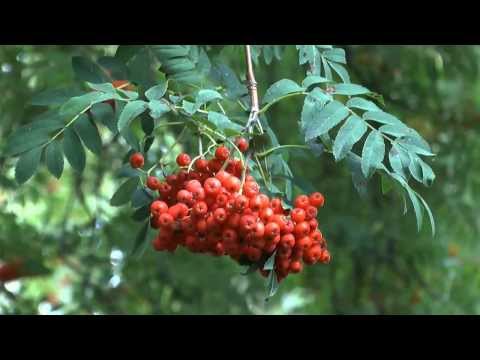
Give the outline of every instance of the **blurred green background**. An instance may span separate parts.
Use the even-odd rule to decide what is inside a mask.
[[[265,304],[264,279],[257,275],[241,276],[242,269],[229,259],[195,255],[182,250],[172,254],[155,253],[148,246],[141,256],[128,257],[140,225],[131,220],[129,210],[110,207],[108,201],[120,182],[113,176],[122,164],[118,154],[128,150],[120,144],[107,145],[100,159],[88,153],[86,171],[79,177],[67,164],[64,176],[57,182],[44,168],[21,188],[14,183],[14,159],[0,157],[0,261],[22,260],[47,272],[43,275],[0,284],[0,314],[480,314],[480,241],[480,218],[477,204],[480,199],[480,109],[479,46],[345,46],[351,80],[385,96],[387,109],[424,135],[438,155],[431,164],[437,176],[432,188],[416,188],[430,205],[437,221],[437,235],[433,239],[427,223],[418,234],[413,213],[402,216],[402,206],[394,196],[382,196],[379,179],[370,181],[367,196],[362,199],[355,190],[345,163],[336,164],[328,154],[316,159],[299,151],[289,153],[289,164],[294,172],[310,180],[317,189],[325,194],[326,204],[320,213],[320,227],[328,240],[333,259],[330,265],[308,266],[302,274],[291,276],[282,283],[276,296]],[[70,84],[73,80],[70,62],[73,54],[94,58],[115,53],[116,46],[0,46],[0,138],[2,143],[13,130],[26,123],[42,109],[28,105],[32,96],[42,90]],[[273,81],[287,77],[301,82],[305,71],[299,67],[296,49],[292,46],[285,51],[283,59],[268,65],[262,62],[255,68],[261,95]],[[302,105],[301,99],[292,99],[273,106],[269,114],[270,123],[283,144],[300,142],[295,130]],[[239,72],[243,70],[243,54],[236,49],[222,53],[228,63]],[[175,141],[175,133],[161,134],[160,146],[168,146]]]

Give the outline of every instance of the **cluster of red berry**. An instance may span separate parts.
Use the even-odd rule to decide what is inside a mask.
[[[175,159],[180,168],[178,173],[167,175],[164,182],[150,175],[147,179],[147,186],[151,189],[159,192],[159,198],[151,203],[151,227],[161,230],[153,241],[153,248],[158,251],[166,250],[172,252],[180,245],[195,253],[207,253],[218,256],[226,255],[244,265],[258,264],[261,275],[267,276],[270,271],[263,270],[263,265],[276,250],[274,267],[279,282],[290,273],[300,273],[304,264],[326,263],[330,262],[330,255],[326,247],[326,241],[318,228],[317,211],[324,203],[323,194],[316,192],[308,195],[299,195],[294,202],[295,208],[290,210],[284,209],[279,198],[270,198],[261,192],[258,184],[253,177],[243,170],[243,162],[239,159],[231,158],[229,149],[222,144],[216,150],[212,159],[198,158],[189,172],[186,168],[191,164],[190,155],[182,153]],[[144,165],[143,154],[137,153],[130,156],[131,167],[138,168]],[[235,142],[240,151],[245,152],[248,148],[248,140],[239,137]]]

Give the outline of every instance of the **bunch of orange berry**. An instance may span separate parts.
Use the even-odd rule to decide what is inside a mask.
[[[279,282],[289,274],[302,272],[303,264],[327,263],[331,260],[325,239],[318,227],[317,212],[324,204],[324,196],[319,192],[295,197],[293,209],[285,209],[280,198],[270,198],[261,192],[259,185],[244,167],[241,159],[231,158],[229,149],[224,144],[216,148],[214,157],[210,159],[199,158],[191,165],[191,157],[185,153],[179,154],[176,159],[180,171],[165,177],[164,182],[153,176],[147,177],[147,185],[151,190],[158,191],[159,197],[151,203],[151,226],[159,231],[153,242],[153,248],[158,251],[167,251],[174,252],[180,245],[193,252],[219,256],[226,255],[243,265],[256,265],[263,276],[269,276],[269,270],[263,270],[266,261],[274,254],[274,268]],[[143,155],[135,152],[130,159],[131,167],[138,168],[144,165]],[[244,138],[237,138],[236,147],[244,153],[248,148],[248,141]]]

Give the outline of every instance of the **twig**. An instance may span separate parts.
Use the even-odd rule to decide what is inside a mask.
[[[245,127],[246,133],[251,133],[252,129],[255,124],[259,122],[258,114],[259,112],[259,101],[258,97],[257,84],[254,73],[250,45],[245,45],[245,57],[247,70],[246,74],[247,80],[247,86],[249,93],[251,102],[249,118]]]

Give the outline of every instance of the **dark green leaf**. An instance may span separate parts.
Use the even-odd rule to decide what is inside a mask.
[[[108,80],[105,75],[101,69],[97,64],[86,58],[79,56],[74,56],[72,59],[72,65],[76,78],[81,81],[87,81],[93,83],[98,83],[107,82]]]
[[[94,120],[101,123],[105,126],[114,134],[118,133],[118,130],[116,122],[116,117],[111,105],[103,103],[93,105],[90,111]]]
[[[80,137],[86,147],[93,153],[100,156],[102,149],[102,141],[100,135],[96,126],[88,116],[84,115],[77,119],[74,125],[75,130]]]
[[[126,127],[130,124],[130,122],[144,112],[148,107],[148,103],[140,100],[136,100],[128,103],[124,108],[120,115],[119,120],[117,125],[120,132]]]
[[[143,131],[146,135],[150,135],[152,134],[154,130],[155,124],[154,120],[149,116],[145,116],[145,114],[142,114],[141,119],[141,126]]]
[[[337,125],[348,116],[349,110],[341,103],[337,101],[332,101],[319,111],[316,107],[310,119],[306,119],[308,122],[304,122],[305,128],[305,140],[307,141],[324,134]]]
[[[110,206],[120,206],[125,204],[129,202],[138,185],[140,180],[138,176],[130,178],[119,187],[112,197],[110,201]]]
[[[97,62],[99,66],[103,69],[104,73],[106,73],[108,78],[113,81],[114,80],[126,80],[128,77],[128,69],[126,65],[126,61],[122,61],[118,56],[112,57],[108,56],[104,56],[99,58]]]
[[[333,148],[333,153],[336,161],[343,159],[350,151],[355,143],[359,141],[365,133],[367,131],[367,127],[364,121],[359,117],[355,115],[351,115],[347,120],[342,126],[339,131],[335,140]]]
[[[62,148],[62,144],[57,140],[55,140],[46,147],[45,156],[46,165],[50,173],[56,177],[56,178],[60,178],[64,168],[64,160]]]
[[[78,135],[72,128],[69,127],[64,130],[63,149],[64,153],[68,161],[74,170],[81,173],[84,169],[86,160],[85,151]]]
[[[385,146],[383,138],[379,132],[373,129],[368,136],[365,142],[362,153],[362,160],[361,165],[362,171],[365,177],[369,178],[377,168],[379,168],[382,163],[385,153]]]
[[[137,137],[133,131],[131,127],[125,127],[120,133],[120,135],[124,138],[128,145],[132,147],[135,151],[141,151],[139,141]]]
[[[142,46],[136,45],[120,45],[117,49],[115,55],[115,57],[119,59],[124,63],[128,63],[131,58],[135,56],[142,48]]]
[[[418,231],[420,231],[423,221],[423,211],[418,201],[418,199],[415,192],[411,189],[407,182],[401,177],[398,174],[392,173],[391,176],[398,181],[407,192],[408,195],[412,203],[412,204],[415,214],[417,222],[417,227]]]
[[[137,209],[136,209],[132,215],[132,219],[135,221],[142,221],[150,217],[150,205],[146,205]]]
[[[364,175],[361,168],[361,158],[357,155],[351,152],[346,156],[347,164],[352,176],[352,181],[354,185],[355,189],[356,189],[360,196],[365,197],[367,193],[367,179]]]
[[[23,184],[33,176],[37,170],[40,160],[43,148],[41,147],[36,147],[21,155],[17,162],[15,169],[15,179],[19,184]]]
[[[133,208],[137,208],[148,205],[153,201],[153,195],[150,194],[146,189],[142,188],[137,188],[139,189],[136,189],[132,196],[131,203]]]
[[[52,89],[46,90],[33,96],[30,102],[30,104],[39,106],[43,106],[60,105],[66,102],[70,98],[78,96],[82,94],[82,91],[76,88],[63,88],[61,89]]]
[[[147,221],[142,227],[136,237],[134,245],[131,252],[131,255],[134,255],[145,241],[146,241],[149,228],[149,221]]]

